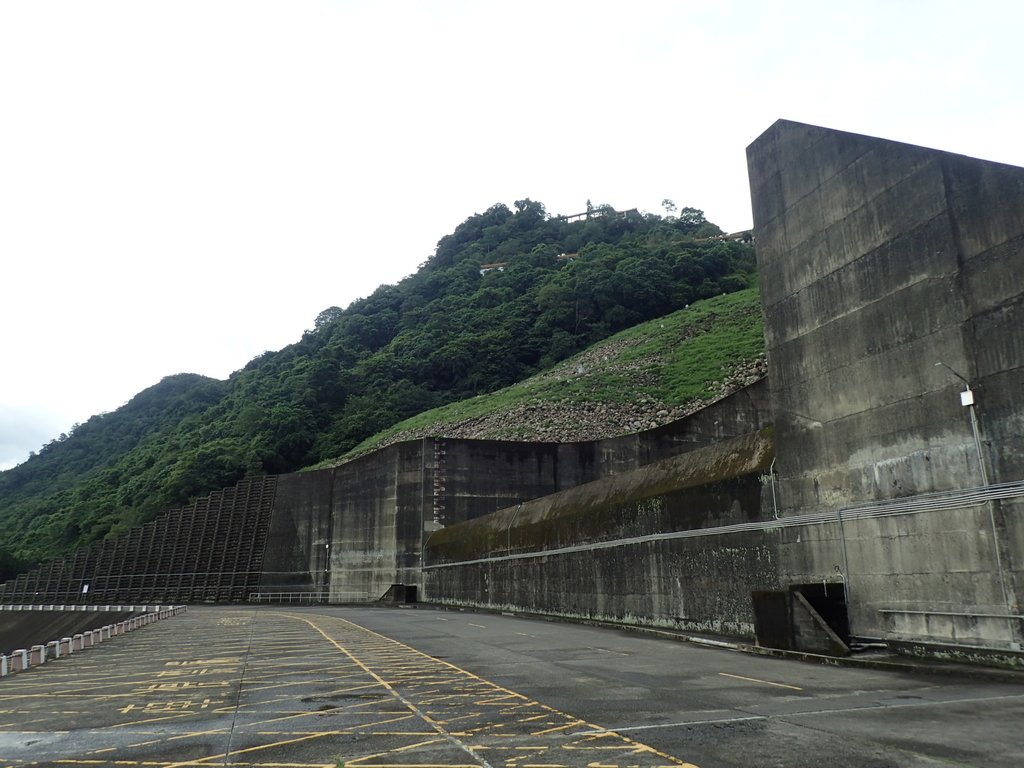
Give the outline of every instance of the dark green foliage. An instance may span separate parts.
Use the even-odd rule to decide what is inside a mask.
[[[0,549],[0,582],[15,578],[18,574],[27,569],[28,564],[20,560],[16,557],[5,550]]]
[[[588,219],[570,222],[547,215],[542,204],[526,199],[472,216],[439,242],[435,254],[413,275],[394,285],[386,285],[346,308],[326,308],[297,344],[259,356],[224,382],[186,374],[166,378],[113,413],[94,417],[20,466],[0,474],[0,547],[16,558],[41,559],[128,529],[166,508],[182,504],[250,474],[286,472],[341,455],[371,435],[421,411],[506,387],[620,330],[673,311],[697,299],[744,288],[751,283],[754,264],[751,246],[715,238],[722,233],[692,207],[666,218],[597,206]],[[481,275],[482,265],[501,265]]]

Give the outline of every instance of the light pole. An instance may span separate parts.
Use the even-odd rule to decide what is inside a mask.
[[[989,483],[986,464],[984,457],[975,407],[975,398],[969,382],[966,378],[943,362],[936,362],[935,367],[943,367],[965,384],[965,390],[960,393],[961,405],[969,409],[970,421],[978,459],[980,472],[983,486],[987,487]]]
[[[974,393],[969,382],[965,377],[943,362],[936,362],[935,366],[944,368],[965,384],[965,390],[960,393],[961,405],[969,409],[970,421],[977,454],[983,487],[988,488],[989,480],[981,442],[978,419],[976,414]],[[1007,587],[1001,559],[1000,545],[994,512],[995,502],[990,499],[987,504],[990,520],[994,557],[1003,599],[1003,604],[1007,613],[1007,623],[1010,647],[1014,649],[1019,649],[1019,643],[1015,640],[1013,624],[1010,615],[1014,613]]]

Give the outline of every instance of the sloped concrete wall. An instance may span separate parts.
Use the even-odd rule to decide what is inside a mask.
[[[752,635],[751,590],[779,584],[772,540],[761,531],[716,535],[714,527],[761,521],[762,475],[770,465],[772,452],[770,436],[753,433],[525,503],[433,533],[425,545],[424,598],[445,604],[478,606],[745,635]],[[674,532],[697,533],[693,538],[663,537]]]
[[[261,594],[325,591],[328,587],[328,564],[332,511],[332,475],[328,472],[286,474],[279,478],[273,513],[271,517],[259,588]]]
[[[656,429],[607,440],[565,444],[477,440],[427,439],[396,444],[330,469],[282,475],[275,505],[260,592],[328,592],[331,602],[360,601],[380,597],[392,583],[420,584],[421,546],[426,537],[436,530],[602,478],[628,472],[644,465],[764,427],[769,419],[768,383],[763,379],[693,415]]]

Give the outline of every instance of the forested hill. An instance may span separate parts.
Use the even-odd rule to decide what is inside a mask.
[[[0,569],[11,555],[31,563],[146,521],[161,510],[231,484],[246,475],[285,472],[340,456],[369,436],[422,411],[508,386],[552,365],[610,334],[671,312],[698,299],[745,288],[753,281],[754,259],[750,245],[721,238],[721,231],[691,207],[663,217],[599,206],[572,220],[548,215],[541,204],[527,199],[471,216],[437,244],[435,253],[412,275],[344,308],[328,307],[296,344],[259,356],[224,382],[188,374],[169,377],[112,413],[96,417],[49,444],[23,464],[0,474]]]

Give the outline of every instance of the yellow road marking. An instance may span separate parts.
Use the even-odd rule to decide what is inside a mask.
[[[422,652],[408,645],[342,618],[330,617],[335,621],[351,626],[359,631],[367,633],[397,647],[402,648],[414,655],[450,669],[459,675],[507,694],[511,698],[526,702],[571,721],[573,725],[587,725],[608,735],[612,735],[634,746],[637,751],[654,754],[667,760],[670,764],[687,768],[698,767],[624,736],[579,719],[480,677],[460,667]],[[315,629],[326,639],[338,648],[375,679],[379,679],[389,690],[394,690],[389,684],[370,670],[350,653],[331,638],[318,625],[299,615],[283,614],[292,618],[305,622]],[[432,719],[427,721],[442,734],[448,735],[441,725]],[[476,752],[464,747],[470,754],[477,756]]]
[[[770,685],[799,691],[803,691],[803,688],[791,685],[753,678],[728,673],[720,672],[719,675],[731,678]]]
[[[465,744],[450,734],[436,721],[403,696],[390,684],[370,669],[360,660],[326,633],[316,624],[304,618],[292,616],[306,623],[344,654],[367,674],[378,682],[395,697],[440,734],[454,743],[460,748],[472,756],[476,756],[469,745]],[[349,622],[353,626],[358,626]]]
[[[165,768],[181,768],[194,765],[208,765],[211,760],[225,759],[231,756],[249,753],[324,737],[338,735],[334,732],[328,731],[280,741],[222,753],[176,763],[160,763]]]
[[[588,759],[590,764],[693,766],[600,726],[588,740],[565,731],[590,724],[345,619],[317,614],[300,615],[261,611],[250,620],[266,619],[280,641],[259,643],[259,652],[245,664],[244,692],[263,700],[209,708],[205,713],[184,710],[158,715],[149,691],[134,691],[136,715],[145,715],[143,707],[154,707],[150,716],[105,727],[143,726],[138,736],[157,737],[126,746],[141,747],[226,735],[226,727],[169,734],[144,726],[162,721],[247,711],[270,704],[273,711],[261,708],[259,721],[238,721],[237,728],[249,734],[248,745],[216,754],[184,752],[192,758],[133,760],[119,748],[95,749],[76,758],[52,759],[51,764],[91,766],[143,766],[157,768],[213,767],[226,758],[234,765],[262,768],[334,768],[335,764],[284,762],[280,758],[297,752],[290,746],[333,736],[398,737],[402,743],[373,755],[350,751],[346,764],[363,768],[444,768],[489,766],[485,754],[497,765],[524,768],[524,760],[546,768],[559,765],[559,756],[574,766],[573,752],[580,756],[604,749],[613,753]],[[70,687],[64,691],[46,686],[31,693],[10,696],[16,712],[41,716],[43,711],[34,705],[62,698],[74,707],[77,698],[105,702],[120,709],[124,694],[98,692],[122,686],[145,686],[160,676],[143,676],[136,668],[119,675],[61,680]],[[317,697],[303,701],[331,706],[315,711],[288,711],[298,682],[280,682],[279,673],[311,669]],[[318,731],[310,716],[329,717],[341,714],[333,731]],[[221,632],[222,647],[235,649],[249,638]],[[330,647],[310,642],[310,630],[327,640]],[[233,674],[231,687],[237,688],[236,668],[210,671]],[[460,762],[453,746],[470,755],[470,763]],[[534,743],[552,742],[543,746],[530,745],[530,737],[546,733]],[[285,619],[295,631],[274,622],[273,616]],[[466,727],[461,731],[451,727],[457,721]],[[213,725],[207,720],[188,725]],[[324,683],[339,687],[324,691]]]

